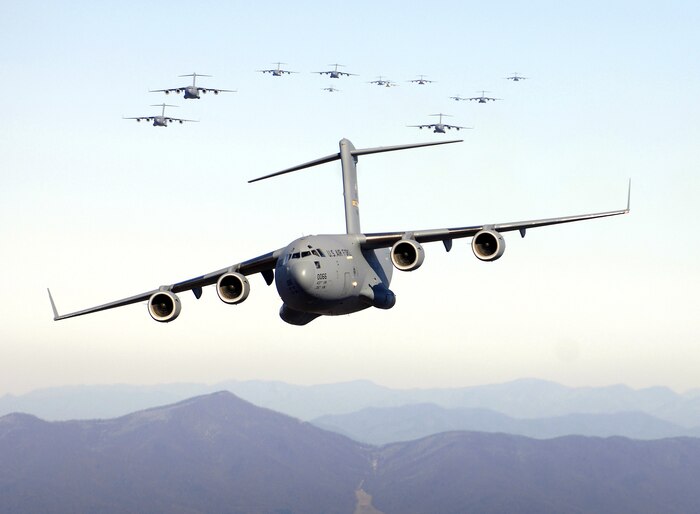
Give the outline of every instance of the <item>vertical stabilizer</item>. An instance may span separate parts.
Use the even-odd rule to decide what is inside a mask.
[[[339,141],[340,151],[340,157],[342,169],[344,202],[345,206],[346,234],[360,234],[359,201],[356,164],[357,164],[357,157],[352,154],[356,149],[349,140],[345,138]]]

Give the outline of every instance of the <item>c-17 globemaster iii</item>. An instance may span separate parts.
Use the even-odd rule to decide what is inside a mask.
[[[209,273],[119,300],[63,315],[59,314],[49,291],[55,321],[146,301],[152,319],[161,322],[169,322],[177,318],[182,310],[178,293],[191,290],[197,299],[201,297],[203,286],[214,285],[219,298],[227,304],[238,304],[246,300],[251,289],[247,276],[260,273],[270,286],[274,281],[282,303],[279,313],[282,320],[293,325],[305,325],[318,317],[349,314],[369,308],[390,309],[396,304],[395,294],[389,289],[393,270],[410,271],[418,269],[424,261],[423,243],[442,241],[447,252],[451,250],[454,239],[470,237],[473,254],[482,261],[495,261],[503,255],[505,248],[503,233],[518,230],[523,238],[527,229],[564,223],[619,215],[629,213],[629,189],[626,209],[612,211],[528,221],[423,230],[406,230],[376,233],[363,233],[360,227],[359,202],[356,164],[358,157],[369,154],[459,142],[455,141],[434,142],[362,149],[356,149],[348,139],[339,141],[340,152],[249,181],[254,182],[337,160],[341,160],[346,226],[344,234],[311,235],[298,238],[281,248]]]

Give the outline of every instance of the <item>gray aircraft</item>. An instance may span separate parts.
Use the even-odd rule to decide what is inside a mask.
[[[158,126],[167,127],[169,123],[175,122],[179,122],[181,125],[185,122],[198,122],[198,120],[183,119],[166,116],[164,115],[165,107],[178,107],[176,106],[163,103],[161,104],[152,104],[151,106],[162,106],[162,111],[161,115],[150,116],[128,117],[122,119],[135,119],[138,123],[142,120],[148,122],[153,121],[153,126]]]
[[[419,78],[417,79],[407,81],[407,82],[414,83],[421,85],[424,85],[429,83],[433,83],[434,81],[426,79],[424,75],[419,75]]]
[[[520,75],[516,72],[514,72],[513,75],[504,78],[506,79],[514,81],[512,82],[517,82],[522,80],[526,80],[529,78]]]
[[[335,66],[334,70],[314,72],[313,73],[323,74],[327,74],[331,78],[337,79],[343,76],[358,76],[355,74],[349,73],[338,70],[338,66],[343,67],[345,66],[341,64],[330,64],[327,66]]]
[[[239,304],[248,298],[250,286],[247,276],[260,273],[268,285],[275,284],[282,303],[279,313],[282,320],[293,325],[305,325],[318,317],[349,314],[369,308],[390,309],[396,304],[396,296],[389,288],[394,268],[403,271],[414,271],[422,265],[424,258],[422,243],[441,241],[449,253],[454,239],[470,237],[473,254],[481,261],[495,261],[503,255],[505,248],[503,233],[517,230],[523,238],[527,229],[545,226],[624,214],[629,213],[629,189],[626,209],[528,221],[424,230],[405,230],[374,233],[363,233],[360,227],[359,202],[356,166],[358,157],[369,154],[457,142],[449,141],[360,149],[356,149],[348,139],[339,141],[339,152],[249,181],[254,182],[337,160],[341,160],[346,227],[345,234],[303,236],[276,250],[209,273],[119,300],[63,315],[59,314],[50,291],[48,291],[55,321],[146,301],[151,318],[159,322],[171,322],[181,313],[181,302],[177,294],[190,290],[198,300],[205,286],[214,285],[219,298],[226,304]]]
[[[198,74],[194,72],[191,74],[180,75],[180,77],[193,77],[191,85],[177,88],[154,90],[150,90],[150,92],[163,92],[167,95],[171,93],[179,94],[184,91],[184,99],[200,99],[200,93],[205,94],[211,92],[217,95],[222,92],[237,92],[234,90],[230,90],[215,88],[207,88],[196,86],[196,77],[211,77],[211,75]]]
[[[476,101],[479,103],[488,103],[486,102],[491,101],[502,100],[499,98],[489,97],[485,96],[485,93],[489,91],[482,90],[480,96],[476,97],[471,97],[466,100],[472,101]]]
[[[273,69],[259,70],[258,71],[264,74],[269,73],[273,76],[281,76],[285,74],[287,74],[298,73],[298,72],[281,69],[281,65],[287,63],[277,62],[272,64],[277,64],[277,68]]]
[[[383,76],[378,76],[378,79],[373,81],[369,81],[368,83],[373,84],[380,86],[389,87],[397,86],[397,84],[387,79],[384,79]]]
[[[331,86],[327,86],[329,87],[322,88],[322,90],[333,93],[334,92],[340,92],[340,90]]]
[[[446,124],[442,123],[442,117],[445,116],[446,117],[451,115],[440,113],[436,114],[432,114],[429,116],[439,116],[439,122],[434,124],[416,125],[411,125],[407,127],[416,127],[420,129],[426,128],[431,129],[432,127],[434,133],[446,133],[446,130],[455,129],[458,131],[461,129],[471,129],[474,127],[466,127]]]

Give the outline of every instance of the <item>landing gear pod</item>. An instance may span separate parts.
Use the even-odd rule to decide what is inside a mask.
[[[401,271],[412,271],[418,269],[422,264],[424,260],[424,251],[422,247],[417,241],[408,239],[403,239],[393,244],[391,251],[391,259],[394,266]]]
[[[249,282],[245,276],[239,273],[234,272],[230,272],[221,276],[217,282],[216,289],[218,296],[224,303],[231,304],[239,304],[246,300],[249,294],[250,290]]]
[[[485,229],[479,232],[473,236],[471,244],[474,255],[479,259],[483,261],[494,261],[501,257],[505,250],[505,241],[502,235],[498,231]]]
[[[179,298],[174,293],[167,291],[159,291],[151,296],[148,301],[148,307],[149,313],[154,320],[160,322],[168,322],[172,321],[178,317],[181,311],[181,304]]]

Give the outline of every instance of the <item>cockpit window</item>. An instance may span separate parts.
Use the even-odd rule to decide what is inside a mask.
[[[312,254],[311,253],[310,251],[305,251],[301,253],[301,257],[303,258],[308,256]]]

